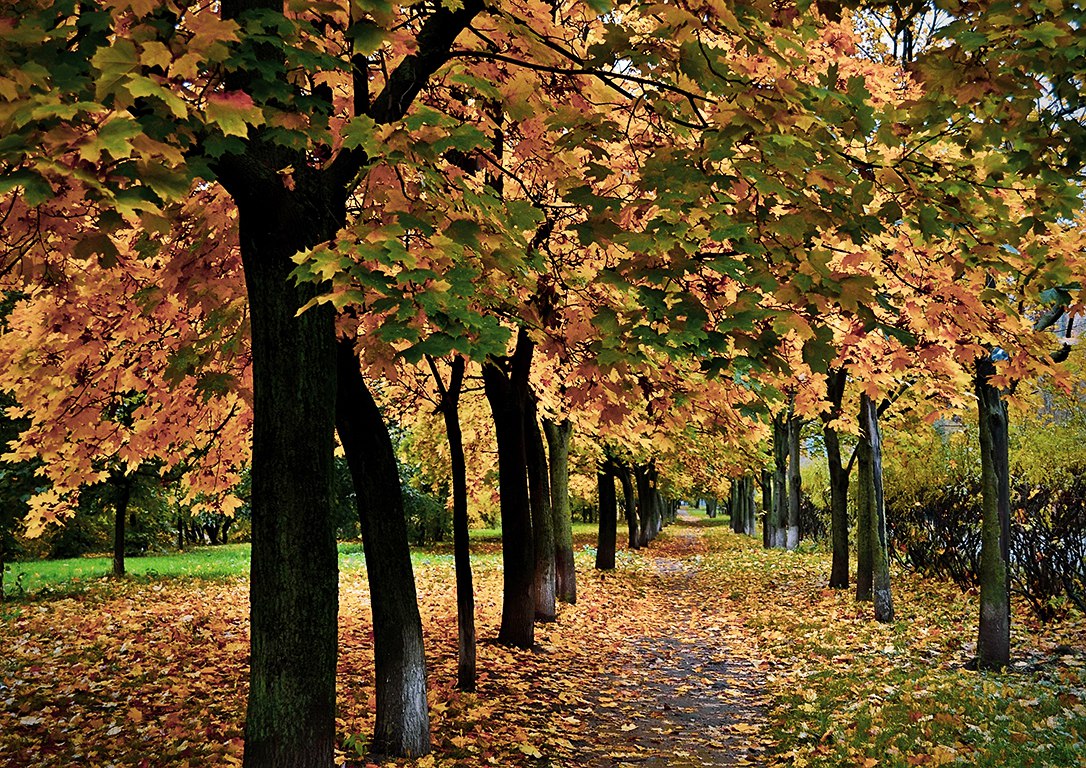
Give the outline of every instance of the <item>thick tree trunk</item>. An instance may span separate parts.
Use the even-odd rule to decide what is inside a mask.
[[[865,395],[861,395],[861,439],[866,445],[868,479],[866,493],[870,509],[867,516],[872,528],[868,537],[871,548],[872,590],[876,620],[885,623],[892,622],[894,615],[891,588],[882,470],[881,434],[878,425],[878,415],[875,403]]]
[[[335,366],[333,314],[330,307],[316,307],[298,316],[298,310],[317,290],[294,285],[292,255],[310,243],[299,240],[298,232],[314,231],[299,206],[275,196],[231,189],[239,206],[241,250],[249,298],[253,365],[253,444],[251,481],[252,541],[250,593],[251,635],[250,684],[245,730],[245,765],[249,768],[326,768],[334,758],[338,599],[338,558],[330,511],[334,440]]]
[[[426,693],[426,669],[420,616],[410,555],[402,494],[394,449],[383,418],[364,381],[352,341],[342,338],[337,345],[338,390],[336,400],[336,424],[355,488],[369,584],[373,619],[376,695],[376,720],[372,749],[375,754],[410,757],[426,754],[430,749],[429,722]]]
[[[830,490],[832,561],[829,587],[837,589],[847,589],[849,585],[849,556],[848,501],[849,475],[842,462],[839,436],[836,430],[829,424],[840,417],[846,378],[845,372],[840,369],[830,369],[827,390],[831,408],[824,418],[823,434],[826,448]]]
[[[456,588],[458,636],[458,658],[457,687],[464,691],[474,691],[476,684],[476,640],[474,614],[473,574],[471,569],[466,468],[466,461],[459,415],[459,404],[466,364],[463,357],[456,355],[451,363],[450,380],[446,386],[433,359],[427,357],[440,397],[439,409],[443,416],[450,453],[450,470],[452,487],[454,564]]]
[[[1007,408],[999,390],[989,382],[996,370],[989,357],[977,361],[975,373],[975,387],[977,396],[982,470],[982,532],[980,574],[980,612],[977,649],[977,665],[979,669],[996,670],[1006,668],[1010,662],[1010,626],[1011,622],[1009,568],[1010,512],[1008,426]]]
[[[717,499],[710,497],[705,500],[707,516],[711,519],[715,518],[717,514]]]
[[[498,362],[488,360],[482,367],[485,391],[493,415],[498,450],[503,571],[504,584],[502,615],[498,643],[523,648],[531,648],[534,642],[535,597],[534,592],[534,571],[535,561],[525,453],[524,412],[528,394],[527,385],[534,345],[522,329],[507,373]]]
[[[128,508],[131,495],[131,479],[119,473],[114,473],[111,477],[110,481],[114,495],[114,509],[115,515],[114,524],[112,570],[112,576],[119,578],[124,577],[126,573],[125,562],[125,536]]]
[[[640,527],[637,512],[635,491],[630,468],[628,464],[623,463],[617,467],[617,473],[623,492],[623,504],[628,536],[628,549],[633,550],[640,548]]]
[[[557,600],[569,604],[576,604],[576,575],[572,535],[572,523],[569,493],[569,446],[572,426],[568,418],[557,424],[544,418],[543,426],[548,445],[552,512],[554,519],[556,580]]]
[[[599,522],[598,527],[597,552],[595,566],[599,570],[615,569],[616,542],[617,536],[617,503],[614,482],[614,477],[609,468],[601,467],[598,471]]]
[[[529,397],[525,410],[526,461],[527,465],[535,560],[534,575],[535,607],[535,620],[543,622],[552,622],[556,620],[556,568],[555,559],[556,541],[551,504],[548,469],[543,437],[539,425],[534,401]]]
[[[786,540],[786,549],[791,550],[797,549],[800,539],[800,524],[799,526],[801,496],[800,435],[802,428],[802,420],[795,416],[790,416],[787,423],[788,435],[788,514]]]

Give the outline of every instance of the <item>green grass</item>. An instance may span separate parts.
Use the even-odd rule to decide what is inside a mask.
[[[250,558],[250,546],[247,542],[209,547],[199,547],[175,553],[125,558],[128,576],[138,580],[175,579],[219,579],[242,577],[248,574]],[[4,592],[10,597],[28,597],[79,592],[109,576],[112,569],[111,557],[102,555],[76,558],[11,563],[4,579]],[[500,550],[501,532],[499,527],[471,530],[473,557],[486,559],[497,555]],[[412,560],[415,566],[452,562],[452,542],[445,542],[412,550]],[[356,540],[339,543],[340,568],[345,571],[363,570],[365,566],[362,544]],[[578,546],[590,538],[594,541],[596,529],[595,524],[575,523],[574,536]]]

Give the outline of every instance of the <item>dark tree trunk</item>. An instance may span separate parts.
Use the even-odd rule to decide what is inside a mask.
[[[316,231],[308,216],[320,216],[280,190],[262,192],[228,186],[238,204],[241,250],[250,305],[253,367],[253,442],[251,484],[252,540],[250,593],[251,635],[250,688],[245,729],[245,765],[249,768],[295,768],[331,765],[335,735],[338,592],[338,562],[330,505],[334,439],[335,367],[333,314],[330,307],[316,307],[298,316],[298,310],[316,293],[316,287],[296,286],[290,276],[295,265],[290,258],[300,249],[334,234],[336,227]],[[312,235],[301,240],[299,232]]]
[[[876,620],[885,623],[892,622],[894,617],[890,578],[886,520],[883,486],[881,438],[876,405],[867,395],[861,395],[861,431],[860,438],[866,445],[868,477],[866,495],[870,510],[867,515],[872,528],[868,538],[871,547],[872,591]]]
[[[429,723],[426,694],[426,671],[421,623],[410,556],[402,493],[394,450],[385,422],[365,383],[351,340],[340,339],[336,348],[337,391],[336,402],[336,424],[355,489],[369,585],[373,619],[376,695],[376,721],[372,749],[375,754],[411,757],[426,754],[430,750]]]
[[[535,597],[533,588],[535,561],[525,453],[524,416],[533,346],[525,331],[521,330],[507,371],[496,361],[488,360],[482,367],[485,391],[494,419],[498,453],[504,583],[502,615],[498,643],[530,649],[534,642]]]
[[[798,417],[790,415],[787,422],[788,434],[788,514],[786,538],[786,549],[791,550],[797,549],[800,539],[800,529],[799,525],[801,497],[800,438],[802,427],[802,420]]]
[[[617,530],[617,502],[614,483],[614,476],[608,467],[601,467],[597,475],[598,481],[599,515],[597,549],[595,567],[600,570],[607,570],[615,568]]]
[[[630,468],[628,464],[623,463],[617,467],[617,475],[623,491],[623,503],[628,535],[628,549],[633,550],[640,548],[640,527],[637,512],[637,502]]]
[[[849,556],[848,501],[849,474],[842,462],[839,436],[836,430],[831,426],[831,422],[840,418],[846,379],[843,369],[831,369],[828,376],[827,393],[831,407],[824,417],[823,435],[826,448],[830,488],[832,552],[832,562],[829,586],[836,589],[847,589],[849,585]]]
[[[558,424],[544,418],[543,426],[548,445],[550,474],[551,506],[554,521],[557,600],[569,604],[576,604],[576,575],[572,535],[572,523],[569,494],[569,445],[572,426],[567,418]]]
[[[183,518],[180,514],[176,517],[177,539],[176,538],[177,544],[176,546],[179,551],[183,551],[185,547],[185,527]]]
[[[232,527],[233,523],[233,518],[227,518],[222,522],[221,533],[221,541],[224,545],[228,543],[228,530]]]
[[[113,551],[112,564],[112,575],[117,578],[124,577],[126,573],[125,562],[125,539],[126,523],[131,492],[131,479],[119,473],[114,473],[111,477],[110,481],[113,487],[115,516],[114,523]]]
[[[982,532],[980,574],[980,612],[977,649],[977,667],[984,670],[1002,670],[1010,664],[1010,627],[1011,623],[1009,567],[1010,514],[1008,412],[1000,391],[989,382],[996,369],[989,357],[977,361],[975,375],[981,449],[982,485]]]
[[[705,500],[707,516],[711,519],[715,518],[717,514],[717,501],[715,497],[710,497]]]
[[[458,660],[457,687],[464,691],[474,691],[476,684],[476,638],[475,634],[473,577],[470,559],[470,549],[466,468],[466,461],[459,415],[459,401],[462,390],[466,363],[463,357],[457,355],[452,359],[449,384],[446,386],[433,359],[427,357],[440,397],[439,409],[442,413],[450,450],[450,467],[453,507],[453,540],[457,606],[458,640]]]
[[[637,510],[640,523],[639,540],[640,547],[646,547],[654,536],[653,525],[653,518],[655,503],[655,490],[653,484],[653,477],[654,469],[651,464],[634,465],[634,472],[636,484]]]
[[[856,541],[857,556],[856,597],[858,601],[872,601],[873,571],[873,549],[871,534],[874,529],[873,516],[874,504],[872,482],[870,444],[861,436],[857,445],[857,502]]]
[[[762,530],[763,548],[770,548],[772,545],[770,520],[773,508],[773,473],[768,469],[762,469],[761,474],[762,510],[761,518],[762,520]]]
[[[770,531],[768,536],[770,547],[783,549],[786,545],[786,523],[788,502],[787,487],[788,453],[788,422],[785,414],[779,414],[773,418],[773,435],[772,442],[774,463],[772,473],[772,506],[768,519]]]
[[[535,401],[529,397],[525,410],[526,461],[527,465],[535,560],[534,576],[535,608],[536,621],[551,622],[556,621],[556,581],[554,521],[551,506],[549,478],[544,440],[539,426]]]

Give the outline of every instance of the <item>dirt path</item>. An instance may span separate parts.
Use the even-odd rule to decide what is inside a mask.
[[[652,567],[646,599],[670,633],[631,637],[627,648],[617,657],[612,671],[572,714],[581,721],[571,739],[581,752],[577,764],[594,768],[758,766],[767,764],[760,737],[768,706],[763,694],[764,676],[757,663],[735,646],[734,633],[721,632],[710,606],[720,595],[706,595],[698,564],[706,548],[703,533],[682,518],[676,526],[642,553]]]

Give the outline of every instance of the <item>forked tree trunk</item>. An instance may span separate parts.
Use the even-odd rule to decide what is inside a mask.
[[[846,378],[845,372],[841,369],[830,369],[827,387],[831,408],[824,418],[823,434],[826,448],[830,490],[832,561],[829,587],[837,589],[847,589],[849,585],[849,555],[848,500],[849,475],[842,461],[838,431],[830,425],[832,421],[840,418]]]
[[[376,725],[371,749],[377,754],[413,757],[430,752],[429,722],[426,691],[426,670],[422,630],[409,548],[402,493],[393,445],[381,413],[365,384],[351,340],[341,339],[337,345],[337,368],[336,425],[354,484],[369,584],[373,623],[376,693]]]
[[[976,661],[979,669],[996,670],[1006,668],[1010,662],[1010,626],[1011,622],[1009,568],[1010,516],[1008,418],[1007,408],[999,390],[990,383],[996,368],[989,357],[977,361],[975,373],[975,389],[977,393],[982,473],[982,531],[980,573],[980,612]]]
[[[476,684],[476,636],[475,632],[473,578],[470,557],[470,550],[466,464],[459,414],[459,401],[462,390],[466,363],[462,356],[455,355],[450,365],[450,380],[446,386],[433,358],[426,357],[439,393],[439,409],[442,414],[450,450],[450,465],[453,511],[453,541],[457,607],[458,646],[457,687],[464,691],[474,691]]]
[[[523,328],[519,333],[514,352],[505,371],[499,361],[487,360],[482,367],[485,391],[493,415],[498,452],[501,521],[502,525],[503,595],[502,615],[498,638],[500,644],[530,649],[534,642],[535,597],[534,592],[535,559],[527,475],[524,428],[524,414],[528,393],[528,379],[534,347]]]
[[[868,537],[871,548],[872,592],[876,620],[885,623],[893,622],[894,615],[891,588],[882,470],[881,434],[878,425],[878,417],[876,405],[868,396],[861,395],[861,440],[866,444],[868,479],[866,496],[870,507],[867,516],[872,528]]]
[[[615,568],[617,530],[617,503],[614,482],[614,477],[609,468],[600,466],[597,475],[598,485],[599,515],[597,549],[595,568],[601,570],[609,570]]]
[[[534,571],[535,619],[542,622],[552,622],[556,620],[556,582],[554,521],[551,508],[549,477],[543,438],[538,422],[534,400],[529,396],[525,410],[525,442],[535,561]]]
[[[118,471],[111,475],[110,482],[114,497],[114,526],[112,568],[112,575],[117,578],[124,577],[126,573],[125,560],[125,543],[126,523],[131,492],[131,479]]]
[[[802,428],[802,420],[795,416],[789,416],[788,423],[788,514],[786,540],[786,548],[791,551],[798,547],[800,535],[801,474],[800,461],[800,435]]]
[[[628,549],[635,550],[640,548],[640,528],[637,513],[635,492],[629,464],[624,463],[618,466],[617,474],[623,490],[623,504],[628,536]]]
[[[572,535],[572,523],[569,492],[569,449],[572,426],[568,418],[559,423],[544,419],[543,426],[548,445],[551,495],[551,507],[554,520],[556,580],[557,600],[569,604],[576,604],[576,575]]]

